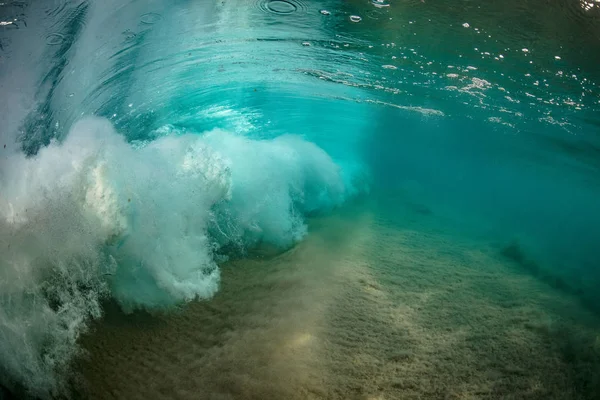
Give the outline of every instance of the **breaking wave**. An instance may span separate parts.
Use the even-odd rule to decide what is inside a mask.
[[[206,299],[215,294],[219,285],[219,262],[229,254],[265,244],[279,248],[289,247],[306,235],[305,216],[339,205],[355,190],[339,166],[319,147],[297,136],[281,136],[271,140],[253,140],[226,131],[216,130],[201,134],[184,133],[168,127],[154,132],[153,140],[129,144],[106,119],[89,118],[77,122],[63,142],[53,142],[31,157],[16,153],[0,160],[0,245],[3,255],[0,261],[0,376],[5,376],[5,385],[13,389],[16,383],[23,384],[35,396],[47,397],[63,391],[70,361],[78,354],[77,338],[84,332],[90,320],[102,316],[101,299],[111,296],[127,311],[138,309],[159,309],[195,299]]]

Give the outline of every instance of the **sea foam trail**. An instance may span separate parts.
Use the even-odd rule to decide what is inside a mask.
[[[162,308],[197,298],[208,299],[219,289],[219,270],[215,259],[227,248],[247,248],[264,243],[280,247],[290,246],[306,234],[305,215],[340,205],[351,191],[341,170],[323,150],[299,137],[285,136],[266,141],[252,140],[223,131],[212,131],[201,135],[172,132],[147,143],[132,146],[116,133],[108,120],[89,118],[77,123],[62,143],[54,142],[29,158],[15,153],[0,160],[0,247],[3,255],[0,261],[0,382],[8,387],[23,386],[34,396],[48,397],[63,390],[70,362],[78,353],[77,340],[90,320],[101,315],[100,299],[111,295],[125,310]]]

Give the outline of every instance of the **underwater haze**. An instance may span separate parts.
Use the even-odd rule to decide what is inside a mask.
[[[163,399],[600,399],[600,0],[566,0],[487,2],[472,0],[27,0],[0,2],[0,398]]]

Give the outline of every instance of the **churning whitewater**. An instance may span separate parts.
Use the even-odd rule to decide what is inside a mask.
[[[101,316],[101,298],[112,295],[125,311],[162,308],[198,298],[207,300],[219,289],[219,270],[217,262],[230,254],[263,244],[286,249],[306,234],[304,216],[340,205],[353,189],[337,164],[319,147],[296,136],[282,136],[272,140],[251,140],[233,133],[217,130],[203,134],[184,133],[165,126],[151,135],[155,140],[130,144],[105,119],[90,118],[77,122],[63,142],[53,142],[33,157],[15,154],[0,160],[0,245],[3,251],[0,268],[0,341],[1,377],[9,377],[6,386],[23,382],[33,395],[42,396],[60,392],[69,363],[78,352],[77,340],[91,319]]]

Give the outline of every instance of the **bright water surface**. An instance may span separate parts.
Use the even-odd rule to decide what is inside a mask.
[[[565,0],[493,2],[434,0],[221,0],[42,0],[0,2],[0,398],[4,398],[351,399],[597,399],[600,395],[600,105],[600,5],[597,0]]]

